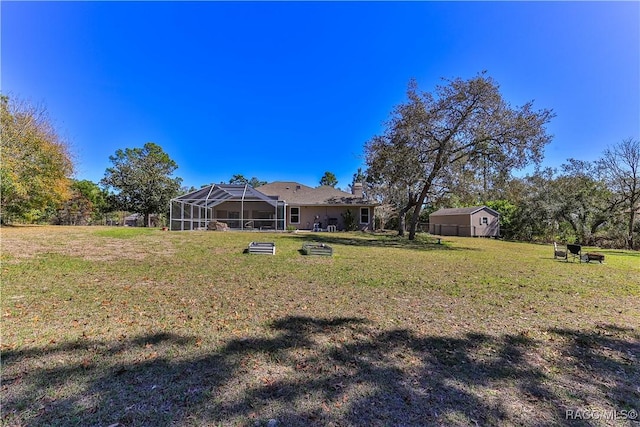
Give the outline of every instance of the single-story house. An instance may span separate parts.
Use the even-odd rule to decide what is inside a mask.
[[[223,223],[231,229],[285,230],[290,227],[302,230],[346,230],[345,218],[346,212],[350,211],[358,229],[372,228],[374,203],[369,202],[363,197],[361,184],[354,184],[352,193],[347,193],[329,186],[310,187],[294,182],[275,182],[255,188],[247,185],[223,184],[213,184],[171,200],[170,209],[170,230],[188,230],[212,228],[212,223]]]
[[[266,195],[286,201],[286,224],[301,230],[325,230],[332,226],[337,230],[345,230],[347,226],[345,219],[348,210],[355,221],[355,228],[360,230],[373,229],[375,203],[366,200],[363,196],[362,184],[358,183],[354,184],[351,193],[345,192],[330,186],[309,187],[295,182],[275,182],[255,188]]]
[[[458,208],[446,208],[438,210],[429,215],[429,233],[434,235],[476,237],[496,237],[500,236],[499,216],[498,212],[485,206],[478,207]]]
[[[275,198],[267,196],[248,185],[224,184],[211,184],[200,189],[173,199],[170,203],[170,230],[185,230],[206,229],[217,223],[222,223],[232,229],[285,229],[284,214],[284,203]]]

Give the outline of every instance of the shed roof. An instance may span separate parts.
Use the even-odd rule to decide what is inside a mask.
[[[284,181],[277,181],[255,188],[259,191],[264,194],[272,197],[276,196],[285,201],[290,205],[365,205],[369,206],[374,204],[361,197],[357,197],[352,194],[326,185],[314,188],[296,182]]]
[[[465,215],[471,215],[481,210],[486,210],[492,213],[497,216],[499,216],[498,212],[486,206],[475,206],[477,207],[455,208],[442,208],[436,211],[428,216],[442,216]]]

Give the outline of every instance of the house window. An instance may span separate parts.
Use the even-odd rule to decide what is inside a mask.
[[[298,224],[300,221],[300,208],[298,207],[290,207],[290,223],[294,224]]]
[[[482,217],[481,220],[481,225],[488,225],[488,217]]]
[[[368,224],[370,221],[370,212],[368,207],[361,207],[360,210],[360,223],[363,224]]]

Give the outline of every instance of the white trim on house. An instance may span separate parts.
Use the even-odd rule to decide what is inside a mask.
[[[300,207],[298,206],[289,206],[289,223],[292,224],[300,224]],[[293,210],[296,209],[298,213],[294,214],[297,216],[297,220],[295,222],[293,219],[294,215]]]
[[[359,214],[359,223],[362,224],[369,224],[371,219],[370,212],[371,212],[369,207],[363,206],[364,207],[360,207]],[[363,213],[366,209],[366,221],[363,221]]]

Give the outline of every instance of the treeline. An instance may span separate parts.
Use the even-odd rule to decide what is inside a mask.
[[[639,248],[640,236],[640,175],[632,173],[632,166],[639,167],[640,162],[624,157],[623,153],[640,153],[640,144],[633,140],[626,140],[605,151],[602,158],[592,162],[570,159],[558,169],[544,168],[524,177],[513,177],[487,189],[483,188],[483,183],[476,180],[461,181],[454,191],[443,194],[431,205],[422,210],[420,221],[427,222],[430,213],[441,207],[460,207],[486,205],[500,213],[501,233],[504,238],[513,240],[547,242],[555,241],[614,248]],[[393,227],[398,223],[389,215],[387,225]],[[615,159],[616,167],[610,167]]]
[[[534,241],[557,241],[607,247],[638,249],[640,226],[638,219],[640,212],[640,142],[628,139],[607,149],[599,160],[592,162],[569,159],[559,170],[545,169],[524,178],[511,180],[508,189],[504,192],[507,210],[498,205],[493,206],[502,214],[505,237],[519,240]]]
[[[182,179],[172,176],[178,165],[156,144],[147,142],[142,148],[118,150],[109,159],[113,165],[105,171],[104,178],[98,183],[86,180],[73,180],[74,166],[68,143],[57,134],[44,107],[31,105],[2,95],[0,99],[1,139],[2,161],[0,165],[0,219],[2,224],[21,223],[49,223],[67,225],[122,224],[127,213],[143,214],[145,225],[157,224],[166,218],[170,199],[185,191],[180,186]]]
[[[374,136],[364,146],[365,170],[358,169],[352,182],[363,182],[365,196],[380,204],[375,210],[376,223],[379,228],[393,228],[413,239],[430,213],[441,207],[460,207],[486,205],[500,212],[504,238],[529,241],[558,241],[600,246],[639,249],[640,235],[640,142],[630,137],[606,149],[599,160],[591,162],[570,159],[557,170],[541,167],[543,148],[552,140],[545,127],[555,115],[550,109],[534,109],[532,101],[516,108],[510,105],[501,97],[498,84],[483,72],[473,78],[446,81],[431,92],[420,91],[414,81],[409,83],[406,101],[393,108],[382,134]],[[112,164],[98,183],[73,179],[74,167],[68,144],[58,136],[44,109],[1,96],[0,101],[2,126],[0,176],[0,219],[2,223],[50,223],[67,225],[122,224],[127,213],[142,214],[142,225],[160,225],[166,222],[170,199],[195,189],[181,187],[182,179],[173,175],[178,165],[156,144],[150,142],[139,148],[118,149],[109,159]],[[235,174],[228,182],[258,186],[265,182]],[[514,177],[513,172],[528,166],[535,166],[535,173],[524,177]],[[326,171],[319,184],[335,186],[337,181],[333,173]]]

